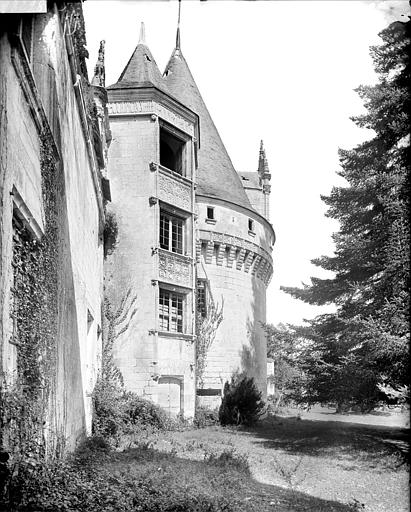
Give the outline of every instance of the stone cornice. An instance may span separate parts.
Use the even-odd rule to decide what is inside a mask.
[[[216,266],[222,266],[224,261],[224,256],[226,253],[226,267],[231,268],[248,273],[258,278],[268,287],[273,271],[273,264],[271,255],[266,250],[254,243],[236,236],[229,235],[229,234],[203,230],[198,230],[198,238],[197,261],[200,261],[201,247],[202,244],[206,243],[205,256],[205,264],[209,265],[213,263],[213,255],[217,245],[217,258],[215,262]]]
[[[136,108],[136,104],[143,103],[155,102],[160,104],[174,113],[180,116],[188,123],[194,126],[194,135],[199,148],[200,146],[199,123],[199,118],[197,114],[163,91],[150,84],[137,84],[132,87],[112,89],[108,88],[109,106],[109,110],[110,116],[141,113]],[[113,106],[117,104],[123,104],[125,109],[122,113]],[[127,112],[127,105],[129,109]]]
[[[265,249],[255,243],[240,237],[224,233],[208,230],[198,229],[198,236],[201,240],[206,241],[211,241],[220,244],[224,244],[228,246],[233,246],[246,249],[260,255],[266,259],[272,264],[272,257],[270,253]]]

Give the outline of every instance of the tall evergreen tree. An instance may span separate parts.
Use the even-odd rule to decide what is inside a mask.
[[[380,46],[371,47],[371,54],[379,80],[375,86],[361,86],[356,90],[364,102],[368,113],[352,118],[356,125],[374,130],[374,137],[350,150],[340,150],[341,176],[347,181],[347,186],[333,188],[330,196],[322,197],[328,208],[327,216],[338,220],[341,228],[333,236],[336,248],[334,256],[323,256],[312,261],[316,265],[334,273],[331,279],[311,278],[311,284],[301,288],[281,287],[285,292],[308,303],[320,305],[334,303],[337,307],[337,314],[320,316],[311,322],[314,351],[318,356],[316,364],[305,367],[315,390],[326,389],[330,399],[340,394],[346,382],[345,397],[348,401],[371,401],[377,397],[377,384],[383,382],[395,387],[408,383],[409,303],[409,244],[410,238],[409,209],[410,176],[408,165],[410,154],[409,114],[411,110],[410,93],[410,22],[393,22],[379,34],[383,42]]]

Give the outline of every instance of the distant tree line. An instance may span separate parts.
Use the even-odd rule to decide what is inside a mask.
[[[311,278],[311,284],[305,284],[301,287],[282,287],[283,291],[307,303],[315,305],[336,304],[336,313],[319,315],[305,326],[268,326],[268,354],[275,359],[278,384],[288,390],[297,400],[308,403],[335,401],[340,409],[357,404],[364,410],[370,409],[381,399],[408,399],[409,368],[410,210],[410,102],[410,20],[391,24],[379,34],[384,43],[369,49],[379,78],[377,85],[358,87],[357,92],[363,100],[368,113],[351,118],[358,126],[373,130],[373,137],[350,150],[339,149],[341,169],[338,174],[346,180],[346,185],[333,188],[330,195],[321,197],[328,207],[327,216],[339,221],[339,231],[333,234],[335,253],[312,260],[313,264],[332,272],[334,277],[327,279]]]

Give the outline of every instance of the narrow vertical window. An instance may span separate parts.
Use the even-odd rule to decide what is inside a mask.
[[[254,232],[254,221],[252,219],[248,219],[248,229],[250,232]]]
[[[207,219],[210,220],[215,220],[214,213],[214,208],[212,207],[207,207]]]

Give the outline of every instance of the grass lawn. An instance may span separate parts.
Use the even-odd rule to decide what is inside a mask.
[[[353,512],[408,512],[408,429],[389,426],[386,417],[382,425],[363,424],[344,421],[324,421],[313,413],[301,419],[295,416],[271,417],[248,429],[215,426],[202,429],[188,429],[177,431],[139,433],[138,437],[123,440],[122,448],[111,452],[101,438],[90,438],[71,459],[48,466],[30,467],[20,486],[17,479],[6,507],[0,509],[16,512],[62,511],[93,512]]]
[[[312,420],[307,418],[300,420],[296,417],[277,417],[266,420],[253,429],[245,429],[214,427],[162,434],[146,440],[152,454],[142,460],[140,451],[127,450],[117,455],[112,467],[117,470],[126,464],[136,477],[157,471],[165,486],[168,480],[204,490],[208,493],[240,499],[244,504],[242,510],[270,511],[316,511],[363,510],[371,512],[407,512],[409,508],[408,483],[408,429],[383,425],[373,425],[349,422],[346,415],[342,421],[330,421]],[[244,461],[248,461],[249,473],[241,471]],[[238,462],[238,467],[233,467],[233,460]]]

